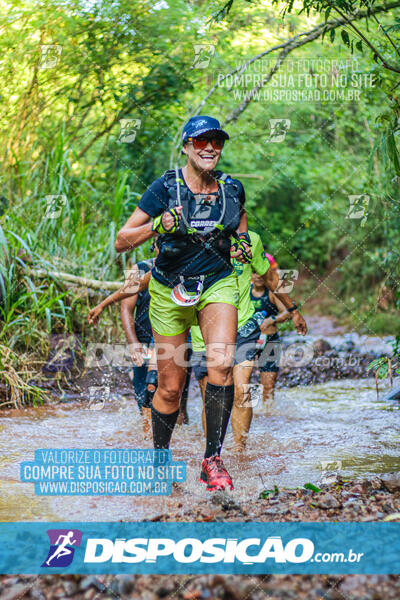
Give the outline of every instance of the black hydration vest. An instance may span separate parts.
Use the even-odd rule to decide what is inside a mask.
[[[235,233],[239,226],[241,208],[238,187],[229,176],[221,171],[214,172],[219,188],[219,197],[222,201],[221,215],[219,221],[208,231],[197,231],[190,226],[191,215],[189,213],[191,201],[194,195],[179,177],[179,171],[176,166],[175,170],[169,170],[164,173],[164,184],[168,193],[168,210],[182,204],[182,210],[179,228],[176,232],[159,236],[158,244],[161,252],[164,244],[168,246],[165,250],[172,258],[175,252],[182,248],[184,243],[194,243],[225,252],[230,246],[230,237]]]

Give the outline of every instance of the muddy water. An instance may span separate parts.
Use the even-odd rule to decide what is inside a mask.
[[[398,425],[400,405],[398,401],[386,402],[377,399],[373,380],[342,380],[321,385],[278,390],[274,406],[270,407],[268,414],[261,413],[256,407],[247,454],[238,457],[231,454],[232,436],[228,431],[223,456],[235,482],[234,497],[241,501],[253,500],[263,488],[277,486],[296,487],[308,482],[319,482],[325,462],[335,463],[342,476],[352,477],[400,469],[400,430]],[[192,384],[188,407],[190,424],[175,429],[172,446],[174,459],[187,461],[187,482],[170,497],[46,497],[34,495],[33,484],[19,483],[19,462],[32,459],[36,448],[136,448],[151,447],[142,438],[139,415],[134,401],[124,398],[106,403],[101,410],[91,410],[84,404],[63,404],[19,411],[13,410],[2,412],[0,426],[0,521],[41,520],[90,521],[142,520],[170,510],[183,511],[208,495],[198,481],[199,469],[204,442],[201,427],[201,407],[197,384]]]

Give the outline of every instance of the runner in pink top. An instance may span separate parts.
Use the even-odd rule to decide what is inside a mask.
[[[266,252],[265,251],[265,256],[269,262],[272,269],[277,269],[278,267],[278,265],[274,257],[270,254]]]

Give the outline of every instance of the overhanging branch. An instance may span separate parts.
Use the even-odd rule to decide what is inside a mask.
[[[212,86],[206,95],[187,118],[198,115],[212,94],[220,87],[220,83],[227,78],[235,75],[244,73],[249,66],[253,63],[276,51],[281,50],[278,56],[275,64],[270,71],[261,81],[258,85],[249,92],[245,101],[228,115],[223,125],[236,120],[251,102],[255,94],[270,81],[272,77],[279,69],[286,58],[292,51],[313,41],[332,30],[350,24],[354,21],[359,21],[376,14],[388,12],[390,10],[400,7],[400,2],[393,2],[371,8],[367,11],[359,11],[355,14],[349,17],[334,20],[330,20],[325,23],[316,26],[307,32],[301,33],[284,42],[262,52],[249,60],[243,65],[234,69],[228,73]],[[173,164],[174,152],[180,148],[180,141],[181,127],[177,132],[175,136],[171,153],[170,163]],[[385,61],[384,67],[396,72],[400,73],[400,68]]]

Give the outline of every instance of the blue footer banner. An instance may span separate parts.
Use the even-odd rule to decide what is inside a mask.
[[[196,523],[181,522],[167,523],[152,522],[108,523],[103,522],[67,523],[24,522],[4,523],[0,524],[0,574],[66,573],[93,574],[132,573],[155,574],[206,574],[213,573],[236,574],[319,574],[400,574],[400,523],[266,523],[262,522]]]

